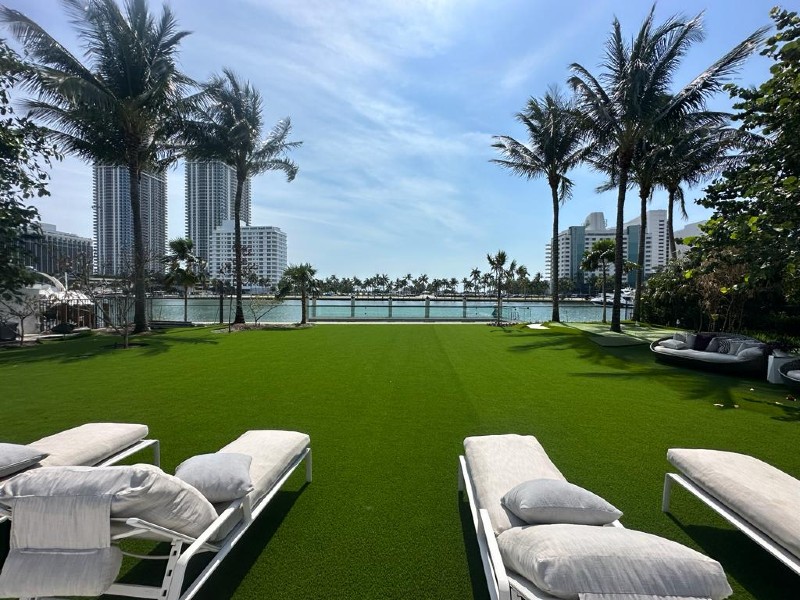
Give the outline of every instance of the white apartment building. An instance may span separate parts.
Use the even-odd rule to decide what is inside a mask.
[[[127,167],[95,165],[93,180],[93,207],[94,217],[93,230],[95,249],[95,271],[101,275],[115,275],[127,272],[132,268],[133,244],[133,221],[130,200],[130,181]],[[150,264],[150,268],[163,268],[158,262],[165,255],[167,231],[167,174],[142,173],[140,182],[141,216],[146,259]]]
[[[617,229],[608,227],[604,214],[600,212],[593,212],[588,215],[582,226],[572,226],[558,234],[558,250],[559,278],[569,277],[581,284],[588,273],[579,268],[585,252],[590,251],[595,243],[603,239],[615,239]],[[666,263],[668,254],[667,231],[667,210],[662,210],[647,211],[647,223],[645,237],[645,249],[644,272],[645,278]],[[626,259],[632,262],[638,262],[639,235],[642,220],[638,217],[624,224],[623,241],[623,252]],[[547,279],[551,279],[551,244],[547,244],[545,250],[546,262],[545,271]],[[632,285],[635,280],[635,273],[629,273],[627,277],[627,285]]]
[[[274,285],[280,280],[287,266],[287,236],[280,228],[269,226],[249,226],[241,223],[242,245],[244,249],[245,259],[257,278],[264,278]],[[208,268],[211,277],[219,278],[226,264],[233,265],[235,256],[234,247],[234,220],[224,220],[221,225],[214,230],[211,236]],[[223,279],[233,280],[231,276],[227,276]]]
[[[235,169],[219,161],[185,161],[185,214],[186,238],[193,240],[193,250],[196,256],[208,260],[210,256],[210,245],[213,231],[226,220],[234,220],[235,198],[237,181]],[[248,177],[243,189],[240,220],[249,226],[251,218],[251,182]]]
[[[40,272],[52,275],[57,275],[62,273],[71,266],[77,269],[82,266],[83,261],[87,261],[90,266],[93,260],[92,240],[75,234],[59,231],[54,224],[38,223],[42,235],[24,242],[24,247],[27,254],[25,258],[29,265]]]

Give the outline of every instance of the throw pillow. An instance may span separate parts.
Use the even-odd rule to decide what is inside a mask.
[[[674,340],[682,342],[686,342],[686,334],[681,332],[678,332],[674,333],[673,338]]]
[[[632,598],[656,597],[703,598],[720,600],[731,595],[732,591],[721,566],[718,562],[680,544],[651,534],[617,527],[592,527],[580,525],[543,525],[532,527],[514,527],[498,535],[497,540],[502,560],[506,567],[522,575],[545,592],[561,598],[576,598],[583,593],[607,594],[612,597],[628,595]]]
[[[709,342],[707,346],[705,351],[709,352],[713,352],[715,353],[719,351],[720,338],[714,337]]]
[[[696,340],[696,334],[692,333],[687,333],[686,336],[686,343],[689,348],[694,348]]]
[[[759,347],[750,347],[743,350],[741,348],[737,354],[737,357],[740,357],[744,359],[749,359],[763,356],[763,349]]]
[[[219,453],[200,455],[189,458],[177,467],[175,476],[194,487],[207,499],[213,503],[229,502],[244,496],[253,489],[250,474],[251,456],[244,454],[219,452]]]
[[[741,340],[733,340],[732,338],[729,342],[729,346],[728,354],[733,355],[737,355],[740,348],[743,343]]]
[[[525,522],[531,524],[554,523],[568,523],[590,525],[605,525],[618,519],[623,513],[597,495],[578,486],[562,480],[548,479],[536,479],[521,483],[508,492],[501,500],[502,505]]]
[[[716,351],[721,354],[729,354],[730,349],[731,345],[731,340],[724,338],[715,338],[718,342],[718,346]],[[710,348],[711,344],[709,344],[709,352]]]
[[[688,348],[687,343],[673,339],[668,339],[660,342],[659,345],[663,347],[673,349],[680,350]]]
[[[746,350],[756,348],[763,352],[765,346],[762,342],[751,340],[744,340],[742,344],[739,349],[738,354],[740,354]]]
[[[704,351],[706,350],[709,344],[715,337],[713,334],[706,334],[698,333],[696,335],[694,347],[695,350]]]
[[[19,472],[39,462],[43,459],[48,456],[48,453],[37,450],[28,446],[8,443],[0,443],[0,477],[8,476]]]

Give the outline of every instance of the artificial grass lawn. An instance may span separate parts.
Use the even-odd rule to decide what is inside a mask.
[[[668,447],[708,447],[748,453],[800,476],[800,455],[797,451],[800,412],[787,398],[787,389],[763,381],[711,374],[656,364],[646,346],[600,348],[579,330],[563,327],[540,330],[464,325],[321,325],[308,329],[216,333],[209,329],[175,330],[143,338],[144,347],[114,351],[112,339],[98,336],[0,352],[2,441],[23,443],[89,421],[143,422],[162,443],[162,466],[169,472],[188,455],[215,451],[246,430],[276,428],[309,432],[314,454],[314,482],[306,486],[297,472],[200,595],[205,599],[487,598],[467,504],[457,492],[457,461],[465,436],[509,432],[536,435],[566,478],[596,492],[624,511],[623,524],[684,543],[722,561],[738,599],[782,600],[796,593],[798,578],[679,487],[673,493],[672,516],[661,514],[660,501]]]

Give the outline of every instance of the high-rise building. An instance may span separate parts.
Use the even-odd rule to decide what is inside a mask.
[[[210,243],[213,231],[225,221],[234,219],[235,199],[237,180],[235,170],[220,161],[185,161],[185,203],[186,237],[192,240],[194,254],[207,261],[210,257]],[[251,218],[251,182],[248,177],[243,189],[240,220],[249,226]]]
[[[131,270],[133,253],[133,226],[130,199],[130,181],[127,168],[118,166],[94,165],[93,197],[95,256],[96,273],[103,275],[113,275],[125,273]],[[167,174],[142,173],[140,181],[140,206],[145,254],[145,259],[153,269],[163,268],[159,262],[166,252],[167,220]]]
[[[560,278],[572,278],[577,284],[582,285],[587,274],[580,266],[585,252],[590,251],[595,243],[603,239],[615,239],[617,229],[608,227],[603,212],[593,212],[588,215],[583,225],[572,226],[558,234],[558,261]],[[666,222],[667,218],[667,210],[647,211],[647,227],[645,235],[645,249],[644,272],[645,279],[658,268],[666,264],[668,253]],[[623,251],[625,259],[634,263],[638,261],[639,235],[642,220],[638,217],[624,224],[623,241]],[[546,261],[545,271],[548,280],[551,276],[551,244],[547,244],[545,249]],[[627,274],[627,285],[632,285],[635,281],[635,272]],[[609,272],[613,275],[613,264]]]
[[[287,236],[280,228],[269,226],[250,226],[241,224],[241,235],[244,259],[248,271],[254,274],[256,278],[269,280],[270,284],[275,285],[281,278],[287,266]],[[212,232],[208,262],[208,270],[211,277],[232,280],[232,276],[219,277],[226,264],[233,265],[235,256],[234,249],[234,221],[226,220]]]
[[[85,260],[91,265],[93,258],[92,240],[75,234],[58,231],[55,225],[44,223],[40,223],[41,236],[24,242],[27,263],[39,272],[51,275],[58,275],[71,267],[80,268]]]

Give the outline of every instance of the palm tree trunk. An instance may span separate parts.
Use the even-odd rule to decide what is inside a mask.
[[[677,256],[676,244],[674,234],[674,205],[676,197],[676,189],[671,185],[668,190],[669,194],[668,205],[667,232],[668,238],[669,258],[672,259]]]
[[[146,311],[145,264],[145,255],[140,195],[140,169],[137,161],[130,161],[128,166],[130,197],[130,202],[132,213],[133,238],[134,298],[134,326],[133,333],[141,333],[148,330]]]
[[[557,190],[557,185],[551,184],[551,189],[553,205],[553,219],[551,249],[552,297],[552,313],[551,320],[554,322],[560,322],[559,300],[559,249],[558,232],[559,210],[559,200]]]
[[[617,204],[616,226],[615,239],[615,254],[614,293],[612,309],[612,316],[611,331],[617,332],[621,332],[621,319],[620,319],[622,280],[624,263],[624,250],[623,246],[624,238],[624,207],[627,185],[629,176],[630,158],[621,155],[620,159],[619,178],[619,186]]]
[[[646,229],[647,225],[647,203],[650,193],[650,186],[640,186],[640,218],[639,245],[637,259],[639,267],[636,271],[636,287],[634,296],[633,321],[640,321],[640,302],[644,278],[645,262]]]
[[[602,297],[602,323],[605,324],[607,323],[607,313],[606,292],[606,288],[607,266],[605,259],[602,259],[602,292],[601,290]]]
[[[243,188],[245,178],[240,175],[237,169],[237,184],[234,209],[234,231],[235,235],[234,240],[235,263],[236,309],[234,324],[241,324],[245,323],[243,308],[242,293],[242,249],[240,219]]]
[[[188,322],[188,287],[184,287],[184,294],[183,292],[184,300],[184,322]]]
[[[307,295],[305,287],[301,288],[301,324],[307,324]]]

